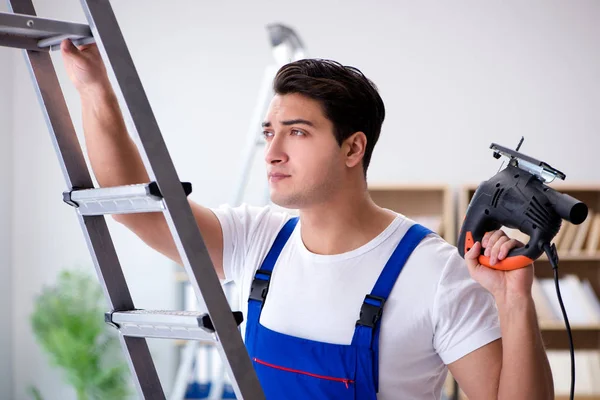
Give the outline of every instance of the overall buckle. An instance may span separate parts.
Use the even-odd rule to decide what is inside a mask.
[[[267,295],[271,276],[271,272],[266,270],[261,269],[256,272],[254,279],[252,283],[250,292],[249,299],[255,300],[263,303]],[[260,278],[259,275],[265,276],[265,278]]]
[[[369,327],[374,328],[379,320],[380,320],[382,315],[384,304],[386,300],[380,297],[367,294],[361,307],[359,320],[357,320],[356,325],[360,325]]]

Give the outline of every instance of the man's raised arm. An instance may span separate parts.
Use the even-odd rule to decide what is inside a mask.
[[[150,182],[149,178],[135,143],[128,134],[116,96],[113,90],[96,44],[75,47],[68,39],[61,43],[61,52],[69,77],[79,93],[82,106],[83,129],[88,154],[94,175],[101,187],[109,187]],[[141,213],[139,214],[120,214],[112,216],[115,220],[124,225],[132,231],[149,246],[180,264],[182,262],[166,221],[162,213]],[[218,275],[223,278],[222,256],[223,246],[221,226],[216,216],[208,209],[190,201],[190,205]]]

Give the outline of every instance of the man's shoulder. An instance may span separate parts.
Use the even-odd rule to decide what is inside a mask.
[[[456,246],[437,233],[435,229],[427,227],[432,231],[420,241],[411,254],[402,273],[406,280],[417,286],[421,286],[428,295],[435,296],[441,287],[448,285],[462,285],[472,283],[466,263],[460,255]],[[416,223],[428,227],[417,220],[400,214],[401,223],[395,234],[395,241],[400,241],[411,227]]]
[[[211,209],[219,221],[222,229],[223,247],[223,264],[227,279],[240,281],[250,269],[254,270],[261,263],[282,227],[294,215],[273,205],[265,205],[257,206],[244,203],[238,206],[232,206],[227,203]]]
[[[460,258],[456,246],[448,242],[442,235],[437,232],[441,231],[428,221],[423,222],[418,218],[413,218],[397,213],[397,217],[400,221],[401,228],[396,231],[396,239],[401,240],[410,228],[414,225],[418,224],[432,231],[423,238],[414,250],[414,254],[418,256],[421,261],[426,261],[431,264],[438,265],[443,265],[452,260],[456,261],[456,255]]]

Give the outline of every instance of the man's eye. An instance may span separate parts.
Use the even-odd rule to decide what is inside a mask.
[[[263,136],[265,139],[269,138],[273,136],[273,133],[268,131],[263,131]]]
[[[305,134],[304,132],[296,129],[295,129],[291,131],[292,135],[299,136],[304,136]]]

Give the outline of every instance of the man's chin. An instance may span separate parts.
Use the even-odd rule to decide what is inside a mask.
[[[271,192],[271,202],[276,205],[283,208],[290,209],[297,209],[301,207],[300,202],[298,196],[284,195],[279,193],[275,193]]]

